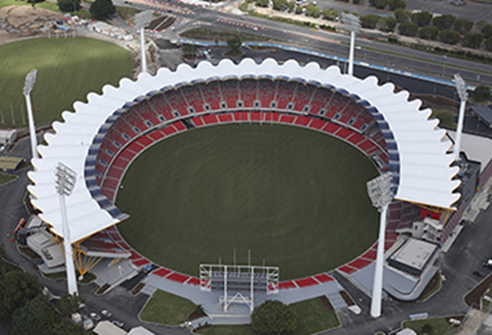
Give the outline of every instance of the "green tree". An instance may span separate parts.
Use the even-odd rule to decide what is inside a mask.
[[[251,318],[251,324],[253,331],[258,334],[283,334],[294,333],[297,329],[297,314],[293,308],[278,301],[267,301],[254,309]]]
[[[405,9],[407,5],[408,4],[404,1],[406,0],[389,0],[389,4],[390,10],[394,11],[398,9]]]
[[[83,329],[73,324],[65,318],[60,318],[46,300],[45,296],[39,295],[28,302],[21,308],[16,311],[12,318],[12,323],[13,327],[12,331],[12,335],[29,335],[33,334],[40,335],[64,335],[68,334],[73,335],[80,335],[84,334]]]
[[[284,11],[286,6],[287,6],[287,0],[272,0],[273,4],[273,9],[278,10]]]
[[[11,318],[15,310],[25,305],[26,303],[40,294],[40,289],[34,276],[20,271],[10,271],[5,274],[2,281],[0,281],[0,317],[5,318]]]
[[[398,23],[410,22],[410,14],[409,12],[405,10],[400,8],[400,9],[395,10],[394,15]]]
[[[490,100],[491,96],[490,87],[483,85],[478,85],[472,93],[472,95],[473,99],[479,102]]]
[[[457,31],[449,30],[444,30],[439,33],[439,37],[442,42],[447,44],[454,45],[458,43],[460,39],[460,35]]]
[[[419,28],[418,25],[412,22],[403,22],[405,23],[401,23],[399,27],[399,31],[401,35],[413,37],[416,36],[417,33]]]
[[[237,36],[235,36],[227,40],[227,45],[229,49],[233,52],[237,52],[240,48],[242,46],[242,42],[240,38]]]
[[[481,30],[482,33],[485,38],[487,38],[492,37],[492,24],[486,24]]]
[[[308,16],[316,18],[320,16],[320,9],[314,5],[310,3],[305,7],[306,9],[306,13],[305,11],[306,16]]]
[[[184,56],[188,57],[192,56],[196,56],[195,55],[197,49],[195,45],[185,44],[182,49],[183,53]]]
[[[78,308],[79,304],[83,302],[83,298],[79,296],[74,296],[67,294],[66,294],[59,299],[57,303],[57,308],[59,312],[63,315],[68,317],[69,316],[78,311]]]
[[[95,19],[102,20],[108,19],[110,17],[115,13],[115,7],[112,2],[111,0],[95,0],[91,5],[89,10],[92,15]]]
[[[477,49],[481,47],[480,46],[483,40],[483,35],[480,33],[470,33],[466,34],[464,39],[463,41],[463,45],[466,47]]]
[[[378,26],[380,31],[387,32],[394,32],[397,22],[395,18],[391,17],[382,17],[380,18],[379,19]]]
[[[81,7],[80,0],[57,0],[57,4],[60,11],[65,12],[73,12],[78,11]]]
[[[365,28],[371,29],[375,29],[378,23],[379,19],[380,18],[376,15],[365,15],[360,17],[360,22],[362,27]]]
[[[388,4],[389,0],[369,0],[370,5],[376,7],[378,9],[385,9]]]
[[[432,13],[425,11],[421,11],[423,12],[413,13],[411,15],[411,20],[412,22],[417,24],[420,27],[428,26],[430,23],[432,19]]]
[[[264,7],[264,8],[268,7],[269,1],[270,0],[257,0],[256,2],[257,6]]]
[[[457,19],[454,24],[454,28],[453,29],[461,34],[466,34],[473,28],[474,22],[466,19]]]
[[[334,21],[338,14],[338,13],[337,9],[333,9],[325,8],[322,13],[324,19],[330,20]]]
[[[292,0],[288,2],[288,8],[289,12],[292,12],[294,9],[296,5],[296,2],[293,0]]]
[[[419,37],[423,39],[430,40],[436,40],[439,33],[439,31],[437,27],[431,26],[426,26],[428,27],[423,27],[419,29],[418,34]]]
[[[427,323],[423,325],[422,329],[422,333],[425,334],[431,334],[433,330],[433,326],[431,324]]]
[[[492,36],[488,38],[485,41],[485,47],[488,51],[492,51]]]
[[[302,6],[298,5],[297,5],[295,9],[295,14],[301,14],[302,12],[302,8],[303,10]]]
[[[433,25],[439,29],[440,30],[447,30],[451,29],[451,28],[456,20],[456,19],[457,18],[452,15],[448,14],[444,14],[444,15],[434,17],[432,20]]]

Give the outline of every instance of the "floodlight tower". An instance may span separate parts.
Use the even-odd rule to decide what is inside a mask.
[[[65,262],[68,288],[68,294],[73,295],[78,295],[78,291],[76,279],[76,275],[74,265],[72,248],[66,208],[65,196],[70,196],[75,186],[76,180],[76,173],[71,169],[62,163],[60,161],[56,167],[55,177],[56,175],[56,189],[59,196],[61,217],[62,219],[62,226],[64,237]]]
[[[152,10],[148,10],[143,12],[142,12],[135,15],[135,27],[140,30],[141,51],[141,55],[142,73],[147,72],[147,65],[145,47],[144,28],[149,24],[152,19],[153,15],[153,11]]]
[[[34,69],[28,73],[25,79],[25,84],[23,89],[23,93],[25,97],[27,108],[29,126],[30,138],[31,144],[32,158],[39,158],[37,150],[37,144],[36,133],[33,115],[30,94],[36,81],[37,71],[38,70]]]
[[[460,105],[458,121],[457,129],[456,134],[456,140],[454,146],[453,153],[455,157],[455,161],[459,157],[461,142],[463,128],[464,120],[465,109],[468,96],[465,83],[463,79],[460,74],[454,74],[454,80],[458,94],[460,98]]]
[[[348,75],[353,76],[354,49],[355,47],[355,34],[359,31],[361,26],[359,18],[355,15],[346,13],[342,13],[342,23],[346,29],[350,31],[350,43],[349,56],[348,71]]]
[[[368,193],[373,206],[377,208],[380,213],[380,222],[377,255],[375,269],[370,313],[372,317],[376,318],[381,316],[382,287],[383,283],[384,254],[385,246],[385,236],[387,216],[387,212],[389,205],[393,199],[393,192],[391,188],[392,183],[390,171],[385,173],[367,182]]]

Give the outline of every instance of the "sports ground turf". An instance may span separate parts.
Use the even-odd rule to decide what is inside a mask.
[[[335,268],[359,255],[377,239],[378,213],[372,208],[366,193],[365,182],[377,175],[377,171],[367,157],[346,143],[315,131],[280,125],[243,125],[224,125],[187,131],[150,148],[133,163],[123,180],[124,189],[118,194],[117,205],[131,216],[129,220],[120,224],[119,228],[127,241],[140,252],[156,263],[187,274],[198,275],[198,263],[232,263],[235,248],[238,263],[247,264],[247,255],[250,248],[252,264],[279,266],[282,280],[310,275]]]
[[[131,56],[126,50],[111,43],[85,38],[62,38],[58,39],[37,38],[7,44],[0,46],[0,127],[13,126],[18,127],[25,126],[27,121],[24,97],[22,93],[25,77],[34,67],[38,70],[38,77],[31,96],[36,124],[41,125],[50,123],[54,120],[60,120],[62,111],[71,110],[74,101],[85,101],[87,93],[94,91],[100,93],[103,86],[107,84],[115,85],[123,77],[131,76]]]

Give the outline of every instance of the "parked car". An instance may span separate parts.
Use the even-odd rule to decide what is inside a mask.
[[[96,313],[95,312],[91,312],[89,315],[91,319],[92,319],[97,322],[99,322],[101,320],[101,316],[100,316]]]
[[[484,276],[486,275],[481,272],[476,270],[474,272],[473,270],[473,275],[477,276],[476,277],[482,278],[486,277]]]
[[[101,311],[101,314],[107,318],[109,318],[113,315],[107,310],[105,309]]]
[[[488,260],[484,262],[483,266],[489,269],[492,269],[492,259],[488,259]]]
[[[116,320],[113,320],[112,323],[117,326],[121,328],[124,327],[125,323],[124,325],[124,322]]]

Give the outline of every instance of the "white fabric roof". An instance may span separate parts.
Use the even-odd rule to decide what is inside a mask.
[[[32,200],[33,205],[41,211],[40,217],[51,226],[55,233],[63,238],[58,196],[55,191],[54,174],[56,164],[60,161],[77,172],[77,183],[71,196],[66,197],[71,240],[78,241],[119,222],[97,204],[89,192],[84,181],[84,166],[89,147],[99,128],[113,112],[128,102],[151,91],[180,83],[217,78],[252,76],[263,77],[267,76],[314,81],[353,93],[377,108],[389,125],[398,146],[400,168],[399,185],[396,195],[397,199],[440,207],[449,208],[459,199],[460,195],[452,192],[461,184],[458,180],[451,180],[458,172],[458,167],[450,167],[454,156],[445,154],[452,144],[445,135],[445,131],[437,127],[438,120],[428,120],[431,113],[430,109],[420,110],[421,100],[408,101],[409,93],[405,91],[394,93],[394,84],[377,85],[377,77],[371,76],[362,80],[342,74],[336,65],[322,70],[316,62],[302,66],[294,60],[290,60],[281,65],[271,58],[257,64],[251,59],[245,59],[238,65],[227,59],[215,66],[208,62],[201,62],[195,69],[183,63],[174,72],[164,68],[160,69],[155,77],[145,73],[140,74],[137,80],[121,79],[119,88],[108,85],[104,86],[102,96],[91,92],[87,97],[88,103],[74,102],[75,113],[63,112],[62,116],[65,122],[53,122],[54,135],[48,133],[45,138],[48,145],[37,146],[42,158],[31,161],[36,170],[27,174],[34,184],[28,187],[29,192],[36,198]]]

